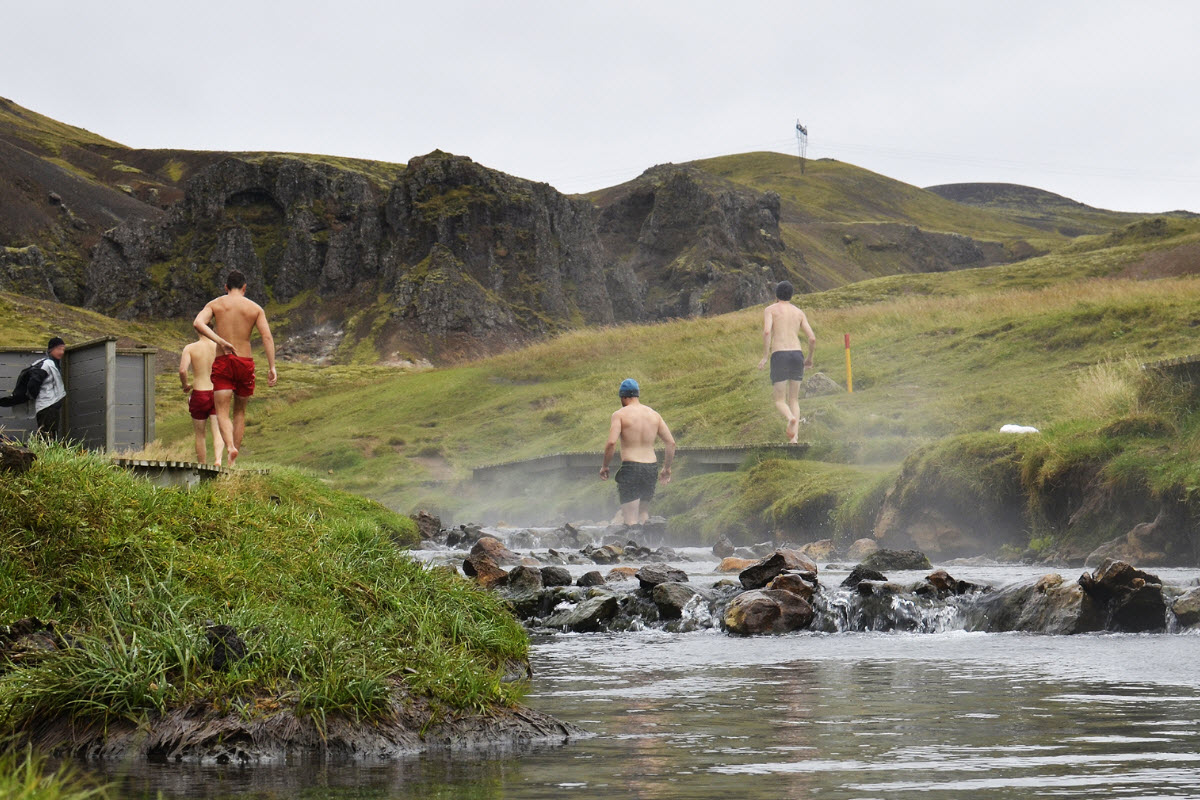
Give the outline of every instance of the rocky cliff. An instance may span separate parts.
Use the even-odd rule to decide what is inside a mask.
[[[368,341],[380,359],[424,357],[442,359],[475,355],[576,326],[726,312],[769,299],[772,283],[781,278],[778,196],[707,184],[696,169],[658,168],[604,206],[480,166],[465,157],[436,152],[412,160],[390,187],[337,166],[284,156],[230,157],[202,169],[184,185],[184,196],[161,221],[139,219],[106,232],[94,249],[84,279],[87,306],[121,317],[190,316],[221,289],[225,273],[236,268],[247,274],[249,294],[281,307],[280,326],[296,357],[313,354],[308,332],[319,328],[345,340],[323,350],[327,357],[346,358]]]

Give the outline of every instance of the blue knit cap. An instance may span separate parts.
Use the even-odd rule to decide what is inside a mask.
[[[639,396],[639,386],[636,380],[630,378],[626,378],[621,382],[619,389],[619,397],[635,397]]]

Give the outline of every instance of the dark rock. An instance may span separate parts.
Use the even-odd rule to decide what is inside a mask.
[[[441,519],[421,509],[416,515],[412,517],[417,526],[419,535],[421,540],[425,541],[437,538],[441,530]]]
[[[542,571],[536,567],[523,565],[515,567],[509,571],[506,583],[506,587],[510,592],[521,593],[539,591],[543,588]]]
[[[576,585],[585,587],[594,586],[600,586],[606,583],[604,576],[598,571],[589,571],[578,578]]]
[[[1107,629],[1128,632],[1142,632],[1164,630],[1166,626],[1166,602],[1163,594],[1161,581],[1155,576],[1137,569],[1123,562],[1107,560],[1091,574],[1084,573],[1079,580],[1080,586],[1094,599],[1106,608],[1108,615]]]
[[[735,553],[735,548],[726,536],[722,534],[713,546],[712,551],[714,555],[719,559],[723,559],[731,556]]]
[[[658,610],[661,619],[681,619],[683,608],[700,592],[689,584],[677,582],[663,582],[653,586],[651,590],[651,598]]]
[[[1200,624],[1200,587],[1190,589],[1190,590],[1176,599],[1172,605],[1172,610],[1179,625],[1185,627],[1193,627]]]
[[[595,563],[605,565],[617,563],[624,552],[624,547],[619,545],[610,543],[597,548],[586,547],[582,552],[587,556]]]
[[[982,598],[976,609],[977,617],[974,629],[995,632],[1018,631],[1049,634],[1072,634],[1104,630],[1107,615],[1104,608],[1075,581],[1067,582],[1060,575],[1052,573],[1038,579],[1004,587]]]
[[[29,470],[36,459],[36,455],[27,448],[2,442],[0,442],[0,471],[21,474]],[[2,387],[7,391],[10,387]]]
[[[547,587],[562,586],[569,586],[572,582],[570,572],[563,567],[559,566],[546,566],[541,568],[541,576],[543,585]]]
[[[933,569],[929,559],[921,552],[914,550],[899,550],[881,549],[869,555],[861,562],[862,566],[870,569],[899,571],[904,570],[922,570]]]
[[[739,573],[739,580],[746,589],[759,589],[765,586],[777,575],[786,570],[791,570],[816,574],[818,569],[816,564],[798,551],[790,549],[779,549],[767,558]]]
[[[245,658],[247,653],[247,648],[244,641],[238,636],[235,629],[231,626],[222,624],[208,626],[205,631],[205,636],[211,648],[207,656],[207,662],[214,670],[224,671],[233,664]]]
[[[490,536],[483,536],[471,547],[471,555],[486,555],[497,564],[515,564],[521,562],[521,556],[508,549],[500,540]]]
[[[680,569],[659,564],[650,564],[639,569],[635,576],[638,580],[642,590],[647,591],[660,584],[669,582],[688,583],[687,573]]]
[[[603,629],[605,623],[617,615],[618,601],[614,595],[601,595],[584,600],[574,607],[557,612],[543,622],[546,627],[578,632],[595,632]]]
[[[883,573],[865,566],[862,564],[858,564],[852,569],[850,573],[840,584],[843,587],[852,588],[858,585],[861,581],[866,580],[877,581],[882,582],[888,580]]]
[[[817,576],[810,572],[804,572],[786,571],[773,578],[767,586],[768,589],[792,592],[811,602],[813,596],[818,588]]]
[[[462,524],[455,529],[447,532],[446,546],[457,548],[468,548],[472,546],[484,535],[480,526]]]
[[[814,615],[811,605],[802,597],[791,592],[772,590],[751,590],[738,595],[732,599],[725,611],[724,620],[725,627],[733,634],[751,635],[770,633],[784,633],[805,628],[812,622]]]
[[[507,580],[507,572],[500,567],[489,557],[483,554],[469,555],[463,562],[463,570],[466,575],[475,578],[484,588],[492,588],[503,585]]]

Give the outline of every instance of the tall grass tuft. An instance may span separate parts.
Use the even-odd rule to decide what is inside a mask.
[[[1101,420],[1140,413],[1139,398],[1142,383],[1139,366],[1133,358],[1127,358],[1120,360],[1106,360],[1086,367],[1080,372],[1072,404],[1080,417]]]

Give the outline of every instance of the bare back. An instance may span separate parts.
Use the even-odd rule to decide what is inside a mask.
[[[620,450],[622,462],[654,463],[657,459],[654,448],[655,440],[661,436],[665,441],[670,439],[670,434],[661,416],[650,407],[637,403],[632,403],[613,413],[612,424],[614,431],[619,425]]]
[[[243,357],[251,357],[250,335],[255,328],[260,326],[260,317],[265,324],[265,316],[262,308],[256,303],[241,295],[228,294],[212,300],[206,307],[212,310],[213,328],[217,334],[234,346],[236,355]]]
[[[211,379],[211,368],[217,354],[217,348],[216,343],[206,338],[185,346],[184,351],[193,376],[192,388],[201,391],[210,391],[214,389]]]
[[[801,345],[799,335],[802,329],[812,338],[804,312],[788,301],[779,301],[765,308],[764,321],[764,334],[770,337],[770,352],[801,350]]]

